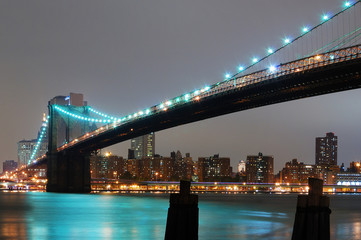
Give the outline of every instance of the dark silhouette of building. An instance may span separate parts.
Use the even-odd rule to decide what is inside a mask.
[[[259,155],[249,155],[247,156],[246,167],[246,178],[247,182],[264,183],[272,183],[274,174],[273,168],[273,164],[274,160],[273,156],[265,156],[264,157],[262,153],[257,154]]]
[[[316,165],[329,166],[333,165],[337,165],[337,147],[338,149],[337,140],[338,142],[337,136],[333,135],[335,134],[331,132],[327,133],[326,132],[326,137],[318,137],[316,138],[316,142],[315,161]]]
[[[133,149],[128,149],[128,159],[135,159],[135,154]]]
[[[219,154],[216,154],[212,157],[199,157],[198,160],[197,168],[198,172],[198,178],[200,182],[207,181],[221,181],[226,180],[226,179],[231,177],[232,173],[232,169],[230,165],[230,158],[226,157],[219,157]]]

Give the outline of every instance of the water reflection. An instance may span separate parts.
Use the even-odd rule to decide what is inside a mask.
[[[20,193],[9,193],[0,193],[0,239],[154,239],[164,239],[167,212],[169,204],[167,195],[144,194],[126,195],[104,194],[61,194],[36,192]],[[297,195],[238,195],[234,196],[201,194],[199,206],[200,211],[199,234],[199,239],[291,239]],[[361,239],[361,207],[359,203],[361,199],[361,195],[339,196],[331,196],[331,239]]]
[[[0,239],[26,239],[28,235],[27,234],[27,229],[26,220],[24,214],[25,210],[30,207],[26,203],[26,197],[19,195],[16,193],[7,193],[2,195],[0,198]]]

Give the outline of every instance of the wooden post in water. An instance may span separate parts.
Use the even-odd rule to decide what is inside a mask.
[[[199,218],[198,199],[198,195],[190,194],[190,181],[184,181],[180,180],[180,194],[170,194],[170,206],[168,210],[167,225],[166,224],[165,240],[198,240],[198,224]]]
[[[329,197],[323,195],[323,180],[314,178],[309,178],[309,195],[298,195],[297,207],[294,225],[293,229],[292,240],[330,240],[330,215],[331,211],[329,208]]]

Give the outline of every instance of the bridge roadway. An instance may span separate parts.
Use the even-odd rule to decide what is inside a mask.
[[[267,70],[257,72],[229,81],[218,83],[212,86],[211,90],[197,96],[193,96],[188,102],[157,111],[153,114],[120,124],[114,127],[110,124],[73,141],[70,145],[58,148],[58,152],[66,151],[89,152],[153,132],[162,130],[185,124],[240,111],[293,100],[341,91],[359,88],[361,87],[361,46],[339,50],[329,53],[313,56],[288,63],[280,65],[275,73],[271,73]]]

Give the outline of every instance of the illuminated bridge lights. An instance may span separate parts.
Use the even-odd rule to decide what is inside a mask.
[[[289,38],[285,38],[284,41],[285,46],[286,45],[290,43],[291,43],[291,39]]]
[[[109,119],[98,119],[87,117],[72,113],[63,109],[60,107],[55,105],[54,108],[59,111],[65,114],[74,118],[91,122],[99,122],[108,123],[113,122]]]
[[[108,118],[112,120],[117,121],[118,118],[113,116],[110,116],[106,114],[100,112],[96,110],[91,107],[90,106],[89,110],[94,113],[103,117]]]
[[[270,77],[277,76],[278,73],[283,75],[295,72],[303,71],[305,67],[310,68],[318,67],[313,65],[314,60],[325,62],[325,65],[334,63],[335,58],[340,59],[340,61],[345,61],[339,57],[340,54],[335,50],[332,55],[319,55],[310,57],[302,60],[302,63],[299,60],[292,62],[293,63],[303,64],[299,67],[293,68],[290,63],[285,64],[278,66],[271,65],[266,69],[230,80],[231,74],[229,73],[225,74],[226,81],[222,81],[205,88],[191,92],[185,94],[176,98],[167,101],[154,106],[148,109],[137,112],[121,118],[116,118],[100,112],[93,109],[89,108],[90,111],[106,119],[99,119],[83,116],[69,112],[57,106],[55,108],[61,112],[77,119],[94,122],[108,123],[112,123],[116,126],[115,122],[119,122],[118,127],[121,122],[128,122],[136,120],[145,115],[157,114],[162,111],[166,111],[171,106],[177,106],[189,101],[190,100],[199,100],[206,96],[216,95],[222,92],[227,91],[233,88],[238,88],[261,81]],[[283,39],[283,45],[277,49],[267,48],[267,56],[259,58],[255,57],[251,59],[252,64],[247,67],[239,66],[238,68],[239,72],[237,74],[262,61],[268,57],[307,33],[311,32],[316,27],[303,26],[301,29],[301,35],[292,39],[289,37]],[[323,22],[316,26],[317,27],[323,24],[328,20],[345,10],[344,9],[335,15],[327,14],[323,15],[322,18]],[[352,3],[348,1],[344,3],[344,7],[348,8],[360,2]],[[40,135],[39,139],[43,140],[43,135]],[[359,47],[358,45],[357,50],[359,55]],[[203,94],[207,91],[207,95]]]
[[[47,129],[47,127],[49,116],[45,119],[47,120],[42,123],[41,131],[38,139],[33,151],[30,157],[30,159],[28,163],[29,165],[31,162],[36,163],[36,161],[34,159],[39,149],[40,145],[42,142],[42,141]]]
[[[283,45],[278,48],[278,49],[274,50],[270,48],[267,49],[267,55],[259,59],[255,57],[251,59],[251,64],[245,67],[238,67],[238,71],[239,70],[236,74],[237,75],[239,74],[246,69],[247,69],[259,63],[280,50],[284,47],[292,43],[297,39],[310,32],[317,27],[321,26],[322,25],[346,9],[351,7],[355,5],[361,1],[359,0],[354,2],[346,1],[342,10],[335,14],[325,14],[320,18],[322,18],[322,22],[315,27],[313,27],[305,26],[301,28],[301,34],[293,40],[292,39],[287,37],[288,38],[283,39]],[[225,80],[225,81],[229,80],[227,76]]]
[[[302,28],[303,35],[304,34],[308,32],[309,32],[309,27],[305,26]]]
[[[269,67],[269,71],[273,73],[274,72],[277,70],[276,66],[273,65]]]

